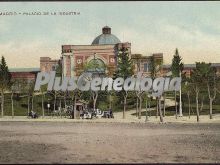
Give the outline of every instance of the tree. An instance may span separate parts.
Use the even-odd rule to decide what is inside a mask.
[[[41,85],[40,91],[41,95],[41,99],[42,113],[42,117],[46,116],[45,115],[44,102],[45,95],[47,92],[47,85],[43,85],[42,87]]]
[[[13,79],[11,82],[11,114],[13,119],[14,117],[14,103],[13,96],[14,98],[14,93],[18,93],[17,94],[21,92],[22,88],[21,89],[23,80],[21,79]]]
[[[166,113],[166,104],[165,106],[166,100],[166,94],[164,90],[163,97],[163,117],[165,117]]]
[[[152,79],[155,79],[160,71],[161,69],[161,65],[162,67],[163,61],[161,60],[155,59],[154,56],[151,56],[150,61],[150,71]],[[161,97],[156,97],[156,118],[158,117],[158,113],[160,114],[162,113],[158,111],[161,111],[161,105],[158,105],[162,103],[161,102],[159,99],[161,99]],[[160,115],[160,121],[163,122],[163,120]]]
[[[185,78],[185,83],[183,87],[183,91],[187,94],[188,104],[188,115],[190,119],[191,113],[191,101],[190,96],[192,93],[192,82],[190,78]]]
[[[99,77],[103,76],[107,74],[107,75],[111,75],[113,74],[112,69],[111,67],[108,67],[108,72],[106,72],[106,68],[107,69],[103,61],[96,57],[96,52],[94,55],[94,58],[83,66],[83,72],[87,72],[92,73],[92,77],[91,77],[92,79],[91,80],[88,76],[88,80],[90,81],[94,78],[98,76]],[[96,105],[99,94],[99,92],[98,91],[94,91],[90,90],[93,102],[93,107],[94,111],[96,109]]]
[[[212,116],[212,109],[213,101],[215,100],[217,91],[217,85],[216,81],[217,77],[216,72],[216,68],[212,67],[211,66],[210,62],[209,64],[206,64],[206,81],[208,94],[209,98],[209,103],[210,101],[209,105],[210,111],[210,119],[214,118]]]
[[[137,105],[138,115],[138,119],[141,119],[141,115],[142,105],[142,96],[144,93],[145,92],[141,90],[137,90],[139,91],[136,91],[137,101]],[[139,101],[139,107],[138,104],[138,99]]]
[[[16,80],[12,82],[11,89],[11,108],[12,118],[14,118],[14,99],[13,101],[14,94],[17,90],[18,83]]]
[[[24,94],[20,97],[26,97],[26,95],[28,99],[27,108],[27,115],[29,114],[30,110],[30,98],[33,92],[34,82],[35,81],[31,81],[23,79],[18,79],[20,80],[16,80],[15,83],[13,83],[14,88],[17,89],[17,93]]]
[[[161,98],[159,96],[158,102],[159,114],[160,118],[160,122],[163,123],[163,117],[161,109]]]
[[[11,85],[11,75],[8,69],[8,67],[5,60],[4,56],[2,56],[0,66],[0,83],[1,99],[1,117],[5,116],[4,115],[4,95],[5,91],[10,89]]]
[[[132,76],[133,74],[133,68],[131,60],[129,55],[128,50],[127,48],[122,47],[119,51],[117,57],[117,66],[116,70],[114,74],[114,79],[118,77],[120,77],[124,78],[124,80],[127,78]],[[118,93],[123,96],[124,100],[123,117],[123,119],[125,119],[125,115],[126,107],[127,103],[128,91],[125,91],[124,89]]]
[[[62,74],[62,65],[60,61],[56,67],[56,77],[61,77],[61,82],[63,77],[64,76],[66,76]],[[47,92],[53,96],[54,105],[53,108],[54,113],[56,110],[57,94],[58,96],[59,92],[57,91],[50,91],[52,92]],[[42,103],[43,105],[43,93],[42,95]],[[43,110],[43,106],[42,105],[42,110]]]
[[[30,111],[30,97],[31,99],[31,110],[34,111],[34,97],[35,93],[34,88],[35,83],[32,79],[32,81],[29,81],[28,84],[28,114]]]
[[[197,122],[199,122],[199,94],[200,92],[204,87],[206,85],[205,80],[207,76],[208,73],[209,75],[208,69],[209,71],[208,67],[210,67],[205,63],[203,62],[199,63],[201,62],[196,62],[196,68],[193,69],[191,79],[194,91],[196,95],[196,108],[197,118]],[[201,103],[201,105],[200,109],[202,109],[203,104],[203,100]]]
[[[146,123],[148,120],[148,100],[150,100],[150,95],[149,97],[148,92],[145,92],[146,98],[146,104],[145,102],[146,108],[145,118],[146,116],[145,121]]]
[[[181,76],[182,70],[183,72],[184,64],[180,61],[182,61],[182,59],[179,55],[178,49],[176,47],[175,54],[174,56],[173,56],[171,68],[172,74],[173,77],[177,77]],[[181,91],[181,87],[180,89],[180,99],[179,104],[180,102],[179,109],[179,116],[182,116],[182,106]],[[176,104],[176,90],[175,92],[175,106]],[[176,107],[176,112],[177,110],[177,105]],[[177,114],[176,115],[177,117]]]

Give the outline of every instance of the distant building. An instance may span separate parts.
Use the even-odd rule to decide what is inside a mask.
[[[40,72],[40,68],[10,68],[9,71],[11,74],[12,75],[12,79],[23,80],[31,81],[31,80],[35,81],[36,77],[38,72]]]
[[[184,72],[186,75],[186,77],[190,77],[194,68],[196,68],[196,64],[184,64],[183,74]],[[220,63],[212,63],[211,66],[216,68],[216,69],[217,73],[216,71],[217,76],[220,76]],[[164,75],[168,72],[170,71],[171,65],[164,65],[162,66],[163,74]]]
[[[140,54],[132,54],[131,58],[134,66],[135,66],[135,70],[134,71],[136,75],[139,72],[143,72],[144,76],[151,76],[152,62],[153,62],[159,66],[161,66],[163,62],[163,53],[155,53],[150,56],[144,56]],[[163,71],[158,69],[157,75],[161,75]]]
[[[161,53],[155,53],[157,54],[153,54],[150,56],[144,56],[140,54],[134,54],[131,56],[132,58],[133,63],[135,67],[135,75],[138,71],[143,72],[143,74],[146,76],[151,76],[152,59],[157,64],[159,69],[157,71],[157,75],[155,76],[167,76],[167,74],[171,72],[171,64],[165,65],[163,63],[163,54]],[[196,64],[184,64],[183,74],[184,72],[186,76],[186,77],[190,77],[194,68],[196,68]],[[217,76],[220,76],[220,63],[212,63],[211,66],[216,68],[217,72]]]
[[[43,71],[49,72],[50,71],[55,71],[57,67],[59,64],[60,60],[54,60],[49,57],[40,57],[40,70]]]

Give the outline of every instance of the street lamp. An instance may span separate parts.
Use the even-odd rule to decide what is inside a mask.
[[[48,107],[48,116],[49,114],[49,110],[50,106],[49,101],[48,99],[47,109]]]
[[[183,116],[182,111],[182,95],[181,97],[182,93],[181,86],[183,85],[180,85],[180,92],[179,90],[180,94],[180,99],[179,112],[179,116],[182,117]],[[181,71],[179,74],[179,75],[181,79]]]

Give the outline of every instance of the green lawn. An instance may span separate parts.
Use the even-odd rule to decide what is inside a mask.
[[[22,116],[27,115],[28,109],[28,98],[26,97],[19,97],[15,95],[13,99],[14,101],[14,114],[17,116]],[[11,111],[11,101],[10,94],[5,94],[5,100],[4,115],[11,116],[12,112]],[[41,100],[41,96],[35,96],[34,99],[34,111],[36,111],[41,117],[42,113]],[[123,111],[123,102],[119,104],[120,103],[116,103],[112,102],[112,108],[113,112],[118,112]],[[50,96],[46,96],[44,100],[45,115],[47,115],[48,110],[47,109],[47,108],[48,98],[51,105],[51,109],[53,109],[53,100]],[[135,98],[128,100],[127,110],[136,109],[136,100]],[[104,100],[105,101],[100,101],[97,105],[98,108],[102,110],[106,110],[109,105],[109,103],[108,102]],[[209,106],[208,101],[207,99],[204,103],[203,110],[199,113],[202,115],[209,114]],[[213,114],[215,114],[220,113],[220,105],[218,100],[213,103]],[[171,116],[175,115],[175,107],[170,107],[166,108],[166,115]],[[188,106],[187,102],[184,102],[183,107],[183,115],[188,115]],[[196,104],[191,104],[192,108],[191,115],[196,115]],[[150,101],[151,107],[155,107],[156,103],[154,99],[151,103]],[[156,110],[155,110],[151,112],[148,113],[153,116],[156,115]],[[145,108],[145,101],[143,100],[142,104],[142,108]],[[62,100],[62,107],[64,107],[64,103]],[[59,105],[59,101],[57,101],[57,106]],[[145,115],[145,112],[142,112],[142,115]],[[31,106],[30,104],[30,108],[31,110]],[[31,98],[30,101],[31,103]],[[135,115],[137,114],[132,114]]]
[[[176,111],[175,110],[175,106],[171,107],[167,107],[165,112],[166,116],[171,116],[175,115]],[[209,105],[205,105],[204,104],[203,109],[204,110],[200,111],[200,115],[208,115],[209,113]],[[219,113],[220,115],[220,105],[213,105],[213,114],[217,114]],[[185,105],[183,108],[183,114],[184,116],[188,116],[189,115],[188,106],[189,105]],[[194,103],[191,108],[191,115],[196,115],[196,106]],[[155,116],[156,114],[156,107],[155,110],[150,111],[149,110],[148,115]],[[144,112],[141,113],[142,116],[145,116],[146,114],[145,110]],[[135,113],[131,115],[136,115],[136,113]],[[162,109],[162,114],[163,112],[163,107]],[[143,106],[142,108],[144,108]]]

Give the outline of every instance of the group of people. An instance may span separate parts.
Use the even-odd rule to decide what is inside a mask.
[[[112,109],[110,108],[108,108],[108,110],[103,112],[102,115],[102,117],[107,118],[114,118]],[[38,114],[32,110],[31,110],[28,115],[28,117],[34,118],[38,118]],[[83,111],[80,113],[80,117],[83,117],[85,113],[88,113],[88,111]],[[97,114],[96,113],[98,112],[93,111],[91,114],[91,119],[92,117],[92,116],[96,116]]]
[[[32,110],[33,111],[29,112],[28,116],[32,118],[38,118],[38,117],[37,113]]]

